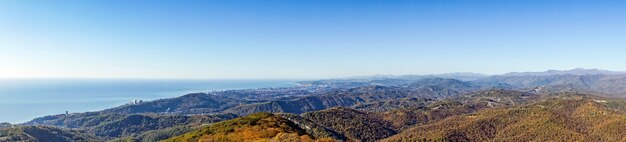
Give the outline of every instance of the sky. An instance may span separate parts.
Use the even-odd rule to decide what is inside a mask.
[[[517,71],[539,71],[551,69],[598,68],[626,72],[626,1],[593,0],[416,0],[412,1],[392,0],[169,0],[0,0],[0,78],[179,78],[202,79],[257,79],[328,78],[382,74],[430,74],[456,72],[472,72],[490,74],[498,74]]]

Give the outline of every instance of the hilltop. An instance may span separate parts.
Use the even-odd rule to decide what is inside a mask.
[[[209,126],[175,137],[165,140],[165,142],[192,141],[271,141],[331,141],[333,140],[321,138],[316,139],[305,133],[306,132],[291,121],[276,115],[268,113],[257,113],[243,117],[217,123],[211,124]]]

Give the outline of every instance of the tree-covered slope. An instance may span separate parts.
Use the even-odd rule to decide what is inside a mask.
[[[330,139],[321,138],[317,140],[309,135],[301,128],[291,121],[280,116],[268,113],[255,113],[248,116],[211,124],[203,128],[166,140],[166,142],[193,141],[210,141],[208,142],[217,141],[333,141]]]
[[[606,100],[598,100],[594,97],[583,96],[578,96],[574,95],[549,99],[529,105],[519,106],[521,107],[488,109],[472,114],[455,116],[441,121],[424,125],[418,126],[387,139],[384,141],[414,141],[418,140],[451,141],[625,141],[626,131],[620,128],[626,127],[626,117],[622,113],[616,112],[607,105]]]
[[[159,130],[177,126],[183,126],[191,124],[198,124],[215,122],[234,118],[237,116],[232,114],[210,115],[190,115],[192,116],[173,114],[130,114],[108,113],[99,112],[97,113],[81,113],[66,115],[55,115],[38,118],[24,124],[27,125],[44,125],[80,129],[104,138],[131,137],[137,136],[144,132],[155,130]]]
[[[19,141],[22,142],[84,142],[105,141],[84,131],[73,130],[69,129],[64,129],[55,127],[43,126],[15,126],[17,127],[5,128],[0,129],[0,141],[7,142]]]
[[[165,112],[182,113],[204,113],[219,112],[224,110],[238,105],[244,103],[243,101],[223,96],[204,93],[192,93],[179,97],[167,99],[163,99],[152,101],[135,104],[131,104],[113,108],[105,110],[102,112],[113,113],[161,113]]]
[[[384,138],[388,137],[397,133],[393,128],[392,123],[383,119],[378,114],[372,113],[345,108],[333,108],[327,110],[312,112],[303,114],[302,117],[317,123],[321,125],[336,131],[342,134],[348,138],[348,139],[364,141],[373,141]]]

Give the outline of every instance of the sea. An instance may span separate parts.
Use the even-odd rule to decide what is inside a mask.
[[[289,87],[295,85],[296,80],[183,80],[161,79],[2,79],[0,82],[0,122],[8,122],[14,124],[24,123],[37,117],[56,114],[63,114],[67,111],[73,113],[96,111],[123,105],[135,100],[140,100],[147,101],[159,99],[176,97],[191,93],[227,90],[263,88],[274,87]]]

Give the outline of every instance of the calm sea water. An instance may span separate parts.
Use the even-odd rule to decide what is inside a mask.
[[[54,114],[62,114],[66,111],[73,112],[78,112],[95,111],[122,105],[133,100],[142,100],[146,101],[163,98],[168,98],[180,96],[188,93],[199,92],[206,92],[212,90],[246,89],[270,87],[284,87],[293,86],[295,81],[285,80],[114,80],[92,79],[21,79],[17,80],[0,80],[0,122],[22,123],[37,117]]]

